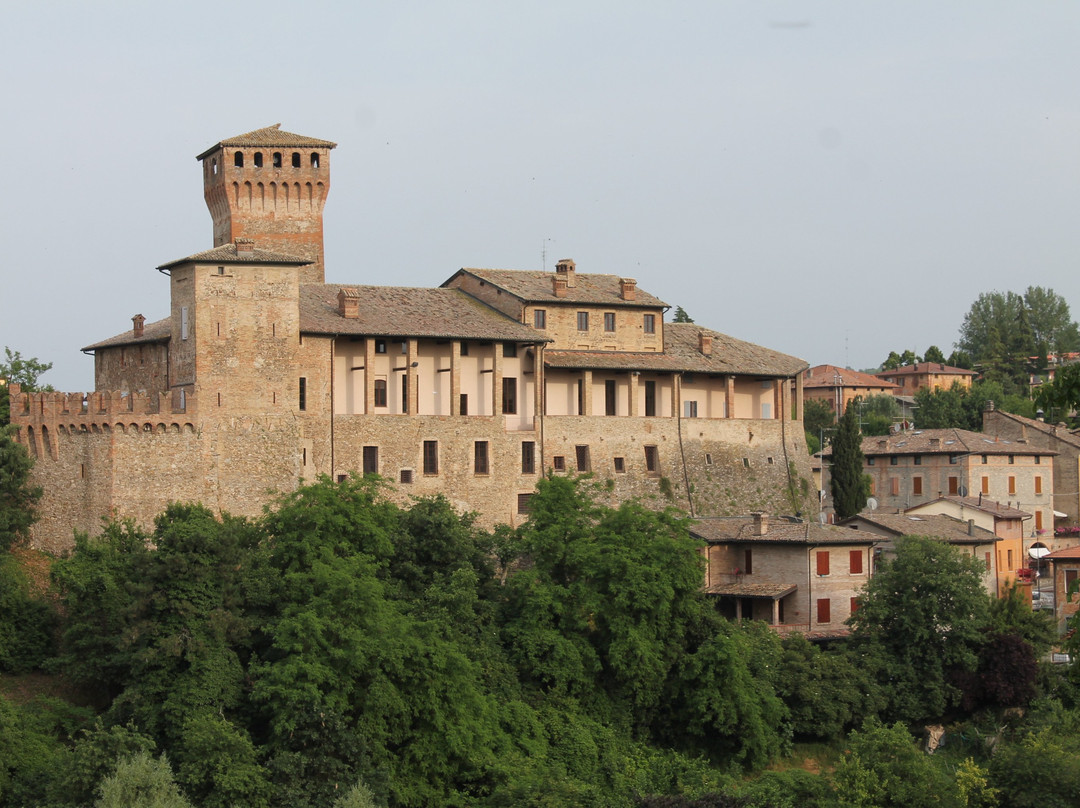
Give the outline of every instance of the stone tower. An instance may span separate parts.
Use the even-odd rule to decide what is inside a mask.
[[[282,131],[276,124],[221,141],[196,157],[203,163],[204,196],[213,219],[214,247],[234,243],[238,239],[251,239],[262,249],[299,257],[315,262],[301,270],[301,283],[324,283],[323,209],[330,184],[329,153],[336,143]]]

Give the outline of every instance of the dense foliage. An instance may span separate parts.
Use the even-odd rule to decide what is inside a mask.
[[[837,519],[845,519],[858,513],[865,507],[870,491],[869,479],[863,470],[864,458],[861,446],[862,437],[857,422],[857,406],[852,402],[839,422],[833,442],[829,473],[830,488]]]

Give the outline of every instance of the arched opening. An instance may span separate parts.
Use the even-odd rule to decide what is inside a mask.
[[[282,154],[279,152],[273,152],[272,163],[274,168],[282,168]]]
[[[211,171],[212,175],[217,175],[218,171],[218,163],[215,157],[211,162]]]
[[[242,151],[236,151],[234,154],[234,167],[244,167],[244,157]]]
[[[263,152],[256,152],[254,155],[254,166],[259,168],[263,167]]]
[[[27,426],[27,443],[31,456],[36,459],[38,458],[38,450],[37,443],[35,439],[34,428]]]
[[[41,434],[44,452],[48,455],[52,455],[53,451],[49,433],[47,426],[41,426]]]
[[[310,163],[312,168],[319,168],[319,157],[318,153],[313,152],[310,156]]]
[[[299,152],[292,152],[292,166],[295,168],[301,168],[301,157]]]

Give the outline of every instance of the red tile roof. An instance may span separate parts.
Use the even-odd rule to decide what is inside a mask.
[[[890,390],[899,386],[872,375],[846,368],[825,364],[810,368],[804,374],[803,389],[847,387],[861,387]]]
[[[541,302],[552,305],[572,305],[585,303],[612,307],[669,308],[666,303],[638,287],[633,300],[624,300],[621,295],[621,275],[574,272],[574,286],[567,288],[565,297],[555,297],[552,279],[558,276],[553,272],[499,269],[463,268],[441,285],[445,287],[459,275],[463,273],[472,275],[513,295],[526,302]]]
[[[274,147],[321,148],[334,149],[337,144],[332,142],[301,135],[281,130],[280,123],[228,138],[224,139],[198,155],[196,159],[201,160],[222,147],[255,147],[259,146]]]

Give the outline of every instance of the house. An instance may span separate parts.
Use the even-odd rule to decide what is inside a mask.
[[[871,494],[883,511],[899,512],[944,496],[980,496],[1034,515],[1026,530],[1029,538],[1051,538],[1053,519],[1054,452],[1020,439],[1013,440],[960,429],[905,430],[885,437],[872,436],[862,439],[861,448],[865,458],[864,471],[871,479]],[[826,502],[825,511],[831,513],[831,504]],[[831,459],[831,453],[826,450],[826,460]]]
[[[950,516],[938,514],[905,514],[864,511],[839,523],[843,528],[852,529],[873,537],[877,542],[875,550],[878,556],[887,558],[894,554],[895,539],[904,536],[924,536],[946,542],[979,561],[983,568],[982,583],[989,595],[997,597],[1004,593],[999,587],[1000,577],[997,566],[997,546],[1001,540],[992,531],[976,526],[973,520],[965,522]]]
[[[779,633],[801,632],[816,639],[847,634],[846,622],[857,607],[857,598],[872,573],[873,549],[878,540],[875,536],[817,523],[788,519],[772,519],[765,513],[748,516],[691,520],[690,533],[705,542],[705,592],[718,599],[720,609],[730,618],[764,620]]]
[[[34,482],[43,487],[42,518],[31,533],[34,545],[61,552],[72,545],[72,528],[95,533],[107,514],[149,524],[170,500],[195,501],[238,515],[258,515],[276,492],[291,492],[301,480],[375,473],[388,482],[388,495],[405,504],[414,496],[441,494],[488,526],[525,520],[536,481],[544,473],[590,472],[606,480],[600,491],[612,504],[633,497],[660,507],[675,505],[693,515],[744,513],[754,506],[808,512],[816,505],[801,418],[804,361],[698,325],[663,321],[669,306],[624,275],[582,272],[571,259],[559,260],[554,271],[463,268],[434,288],[412,288],[359,283],[385,276],[391,268],[362,266],[357,255],[344,258],[358,283],[326,283],[323,221],[334,143],[270,127],[220,141],[199,155],[214,246],[157,267],[169,284],[165,318],[132,317],[132,328],[85,347],[95,358],[95,386],[91,393],[25,393],[11,386],[11,420],[35,460]]]
[[[1065,633],[1067,623],[1080,609],[1080,546],[1070,546],[1051,553],[1044,558],[1051,565],[1054,596],[1054,611],[1059,633]]]
[[[851,401],[858,397],[867,398],[874,395],[893,394],[897,386],[889,382],[885,382],[870,374],[823,363],[808,369],[803,374],[804,398],[820,401],[828,405],[834,414],[843,415]]]
[[[1040,419],[1032,419],[999,410],[989,401],[983,413],[983,433],[1003,440],[1026,441],[1028,445],[1053,452],[1053,516],[1058,522],[1050,521],[1047,525],[1060,524],[1070,526],[1080,525],[1080,435],[1070,430],[1063,424],[1050,424]]]
[[[945,365],[940,363],[920,362],[873,374],[879,379],[895,385],[894,394],[912,396],[921,389],[933,391],[950,389],[956,384],[965,389],[969,389],[976,375],[974,371]]]
[[[1001,540],[996,545],[995,566],[997,573],[997,593],[1004,592],[1014,581],[1028,587],[1032,581],[1032,569],[1042,555],[1040,546],[1030,545],[1028,554],[1024,553],[1024,522],[1033,519],[1031,514],[984,498],[980,495],[975,497],[944,496],[907,509],[904,513],[909,516],[944,515],[965,523],[970,521],[977,527],[991,532]]]

